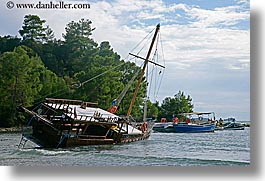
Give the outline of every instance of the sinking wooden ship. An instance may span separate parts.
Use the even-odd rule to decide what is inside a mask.
[[[32,116],[27,124],[32,126],[32,132],[28,133],[23,133],[23,140],[30,140],[41,147],[51,148],[68,147],[90,145],[100,145],[132,142],[149,138],[150,134],[151,134],[152,124],[142,123],[139,124],[130,122],[125,118],[116,115],[97,107],[97,104],[78,100],[56,99],[47,98],[46,101],[40,104],[31,111],[24,107],[20,108]],[[22,139],[21,144],[24,144]]]
[[[149,138],[152,130],[153,124],[152,122],[148,122],[146,118],[146,113],[144,113],[143,122],[139,123],[133,122],[129,119],[136,96],[148,62],[150,62],[156,65],[158,63],[151,62],[149,59],[153,45],[157,35],[160,25],[158,24],[148,52],[146,58],[143,58],[136,56],[138,58],[144,59],[144,65],[141,71],[135,91],[126,116],[122,117],[115,114],[118,106],[114,104],[108,111],[99,108],[96,103],[86,102],[79,100],[60,99],[48,98],[33,109],[31,110],[22,106],[18,109],[32,115],[28,122],[27,126],[31,126],[30,132],[23,132],[19,147],[24,147],[25,143],[30,140],[41,147],[50,148],[54,148],[69,147],[91,145],[101,145],[112,144],[127,143],[142,140]],[[124,95],[124,92],[120,94]]]

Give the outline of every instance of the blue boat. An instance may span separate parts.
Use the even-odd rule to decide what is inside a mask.
[[[185,122],[175,122],[173,125],[174,131],[178,133],[195,133],[210,132],[214,132],[214,131],[216,124],[215,120],[215,116],[214,112],[193,112],[191,113],[185,113],[179,114],[182,119],[184,118],[185,120]]]
[[[173,124],[173,128],[175,129],[175,132],[184,133],[190,133],[207,132],[214,132],[215,126],[215,124],[214,123],[210,124],[201,125],[195,124],[177,123],[179,124]]]

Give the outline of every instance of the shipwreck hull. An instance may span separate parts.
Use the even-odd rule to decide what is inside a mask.
[[[51,126],[46,124],[41,121],[33,121],[32,124],[32,134],[27,136],[30,136],[32,141],[41,146],[42,147],[53,148],[57,147],[57,146],[61,139],[61,135],[59,130]]]
[[[32,116],[27,125],[32,127],[32,133],[22,134],[22,136],[42,147],[47,148],[54,148],[71,147],[91,145],[101,145],[125,143],[148,139],[151,133],[152,125],[147,130],[143,131],[138,127],[132,125],[126,120],[99,108],[87,107],[81,102],[65,100],[57,100],[47,99],[49,101],[38,106],[32,111],[22,107],[23,110]]]
[[[150,136],[151,132],[148,132],[137,135],[131,135],[122,133],[118,133],[113,130],[108,130],[108,135],[103,135],[81,134],[77,135],[70,132],[64,132],[50,125],[45,124],[41,121],[32,121],[32,134],[25,134],[24,136],[41,147],[46,148],[57,148],[72,147],[92,145],[103,145],[120,144],[133,142],[148,139]],[[102,128],[101,132],[105,131],[107,128]]]

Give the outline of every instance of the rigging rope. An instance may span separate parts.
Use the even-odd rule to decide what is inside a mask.
[[[122,92],[119,95],[116,99],[115,104],[115,106],[119,106],[119,105],[127,92],[132,84],[133,84],[134,81],[139,74],[141,70],[142,69],[138,69],[138,70],[131,79],[126,85]],[[155,29],[155,28],[149,32],[133,49],[130,51],[132,52],[139,46],[144,42],[144,40],[148,38],[143,46],[137,53],[137,55],[142,51],[144,47],[146,47],[149,42],[150,38],[152,37],[151,34]],[[133,57],[129,60],[135,59],[137,58]],[[129,55],[126,57],[128,60]],[[144,63],[144,61],[141,66],[142,67]],[[148,37],[149,35],[149,39]]]
[[[155,29],[156,28],[152,29],[140,42],[130,51],[133,52],[146,38],[147,40],[147,37],[151,35],[151,34]]]
[[[142,50],[147,47],[150,42],[152,37],[152,33],[155,29],[156,28],[152,29],[139,43],[129,52],[134,52],[138,47],[141,48],[137,51],[136,52],[136,53],[134,54],[139,55]],[[137,59],[134,57],[129,60],[135,59],[135,64]],[[128,59],[129,54],[127,57]],[[142,47],[139,46],[142,45]]]
[[[130,87],[133,83],[136,78],[139,74],[141,69],[138,69],[138,70],[134,75],[132,78],[127,84],[123,90],[120,94],[116,99],[117,103],[116,101],[116,105],[119,106],[120,103],[124,97]]]
[[[141,69],[138,69],[138,70],[127,84],[124,89],[117,98],[117,102],[116,105],[119,105],[122,100],[127,92],[129,88],[133,83],[136,78],[139,74]],[[126,63],[124,60],[124,62],[112,68],[87,80],[80,83],[76,83],[71,86],[77,89],[81,87],[85,84],[107,73],[125,64]],[[146,47],[150,40],[152,32],[156,29],[154,28],[130,51],[133,52],[137,48],[146,40],[142,47],[140,49],[137,53],[137,55]],[[56,94],[57,96],[60,95],[65,94],[69,90],[64,88],[52,93],[46,95],[39,98],[40,101],[34,104],[41,103],[43,98]],[[158,41],[157,41],[155,53],[153,57],[154,60],[155,58],[155,54],[156,56],[157,52]],[[129,61],[133,59],[133,58],[137,59],[134,57],[130,59],[129,58],[129,53],[125,59],[129,60]],[[153,70],[150,72],[153,73],[154,69],[153,67]],[[151,89],[151,85],[150,83],[150,87]],[[143,65],[142,63],[141,67]],[[158,35],[158,37],[157,40],[159,37]],[[161,44],[162,46],[162,41]],[[157,93],[158,95],[158,90]],[[160,83],[161,85],[161,82]],[[159,86],[160,88],[160,85]],[[59,93],[61,94],[58,94]]]
[[[159,37],[160,46],[161,46],[162,59],[164,63],[165,66],[165,64],[164,51],[162,41],[161,35],[162,36],[160,31],[158,38]],[[158,87],[156,95],[156,99],[157,99],[159,90],[160,90],[161,85],[162,81],[165,71],[163,71],[162,74]]]
[[[153,65],[151,70],[148,75],[152,75],[147,77],[150,77],[149,84],[148,83],[149,88],[148,91],[147,98],[150,98],[150,95],[153,94],[153,98],[155,102],[156,101],[158,96],[159,90],[161,86],[162,81],[164,73],[164,71],[157,66],[155,65]],[[158,62],[160,56],[160,52],[158,50],[159,42],[161,46],[161,33],[159,32],[157,39],[156,48],[153,56],[152,59],[153,62]],[[162,50],[162,58],[165,64],[163,52]],[[162,72],[162,77],[161,75]],[[163,49],[162,47],[161,49]]]
[[[43,99],[53,95],[57,96],[65,94],[67,91],[68,93],[68,88],[65,89],[64,87],[63,89],[59,89],[59,90],[45,95],[35,100],[38,102],[35,102],[34,100],[34,105],[37,105],[41,103],[42,101],[43,103]],[[58,94],[59,93],[61,94]]]
[[[153,74],[155,73],[153,73],[156,67],[156,65],[153,65],[153,68],[150,74],[151,74],[150,84],[148,94],[147,95],[149,96],[147,96],[149,99],[151,92],[152,84],[153,80],[152,82],[153,78]],[[157,49],[158,51],[158,41],[156,41],[156,48],[153,56],[151,60],[154,62],[155,62],[155,58],[158,52]],[[158,35],[159,37],[159,34]],[[157,38],[158,40],[158,37]]]
[[[96,76],[89,79],[81,83],[80,82],[80,86],[76,88],[78,88],[81,87],[88,82],[89,82],[107,73],[117,68],[118,67],[119,67],[125,64],[125,62],[123,62],[123,63],[112,68],[107,70],[107,71],[100,73],[102,74],[96,75]]]
[[[123,63],[112,68],[106,71],[101,73],[102,74],[96,75],[96,76],[89,79],[79,84],[79,86],[77,88],[81,87],[88,82],[89,82],[109,72],[125,64],[126,62],[124,61]],[[152,29],[139,43],[131,50],[134,51],[148,36],[152,35],[151,34],[155,29],[156,28]],[[126,59],[130,56],[128,55],[127,55]],[[131,81],[130,79],[129,83]],[[143,48],[140,50],[141,51]],[[135,75],[135,77],[134,80],[136,77]],[[140,53],[139,51],[138,53]]]

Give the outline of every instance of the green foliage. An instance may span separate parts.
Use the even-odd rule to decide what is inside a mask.
[[[67,74],[71,77],[75,74],[74,73],[78,72],[85,69],[90,63],[93,59],[97,51],[97,43],[91,38],[92,32],[95,28],[91,28],[92,21],[88,20],[81,19],[80,21],[76,22],[73,21],[67,24],[66,29],[65,27],[66,32],[63,36],[65,40],[64,45],[65,49],[67,52],[67,56],[65,60],[65,69]]]
[[[159,115],[159,119],[162,117],[168,118],[166,119],[171,122],[173,115],[176,116],[181,113],[187,113],[192,112],[193,108],[192,99],[189,94],[187,97],[186,95],[185,97],[184,92],[179,91],[173,98],[171,97],[166,97],[163,101],[160,110]]]
[[[6,35],[8,36],[0,37],[0,54],[8,51],[12,51],[15,47],[19,46],[21,40],[20,39],[20,38],[9,36],[11,35]]]
[[[47,97],[79,99],[92,102],[97,102],[101,108],[107,109],[111,107],[112,100],[118,97],[131,79],[140,69],[135,63],[125,62],[121,58],[113,49],[108,41],[104,41],[99,44],[91,38],[92,32],[96,29],[91,26],[92,22],[89,20],[72,21],[66,25],[66,32],[63,36],[64,40],[58,40],[54,39],[54,34],[48,25],[45,25],[46,21],[35,15],[25,15],[23,25],[19,33],[22,39],[8,35],[0,38],[0,126],[11,126],[23,124],[26,121],[23,116],[16,111],[16,107],[20,105],[30,107]],[[143,117],[143,99],[146,94],[146,87],[147,83],[143,81],[140,86],[131,115],[135,117]],[[138,80],[135,80],[122,100],[118,108],[117,114],[126,115]],[[159,108],[158,103],[154,103],[148,102],[148,117],[157,117]]]
[[[1,119],[6,118],[10,123],[2,123],[5,125],[14,124],[16,121],[16,107],[21,104],[26,106],[30,106],[33,102],[34,98],[38,92],[41,88],[40,82],[38,78],[38,71],[32,71],[35,62],[39,62],[38,57],[28,57],[26,50],[22,47],[16,47],[13,52],[6,52],[0,56],[1,71],[0,80],[1,78],[0,103],[1,111],[0,115]]]
[[[147,118],[151,118],[156,119],[158,117],[159,109],[159,104],[158,102],[154,103],[153,103],[149,101],[147,103]]]
[[[40,98],[44,95],[53,93],[61,89],[67,89],[65,82],[61,79],[60,79],[52,72],[46,68],[39,57],[29,48],[25,46],[20,46],[15,48],[13,52],[6,52],[0,55],[0,78],[1,82],[0,93],[0,125],[7,126],[11,126],[23,123],[17,118],[21,117],[16,110],[16,107],[20,105],[27,106],[32,106],[34,102]]]
[[[48,27],[44,27],[45,20],[41,20],[39,16],[35,15],[26,15],[24,18],[24,20],[23,25],[21,30],[19,30],[19,34],[23,37],[23,40],[28,40],[38,42],[48,41],[49,39],[53,37],[53,33],[51,29],[47,26]]]
[[[55,36],[54,37],[54,32],[53,31],[49,26],[48,24],[45,29],[45,36],[43,40],[48,43],[48,42],[52,42],[53,41]]]

